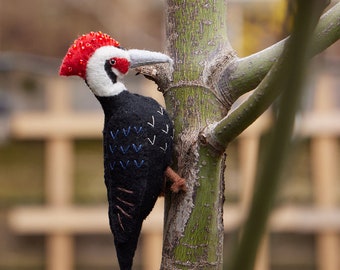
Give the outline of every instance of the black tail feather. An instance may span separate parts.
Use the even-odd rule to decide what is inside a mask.
[[[134,256],[138,241],[139,233],[136,236],[135,234],[130,237],[128,241],[123,242],[119,242],[115,240],[115,244],[116,250],[117,255],[120,268],[120,270],[131,270]]]

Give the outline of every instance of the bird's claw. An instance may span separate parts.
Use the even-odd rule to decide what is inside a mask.
[[[176,172],[169,167],[167,167],[165,171],[166,178],[167,177],[168,177],[172,183],[171,187],[170,188],[172,192],[178,193],[180,191],[184,191],[185,193],[187,189],[186,184],[186,180],[178,175]]]

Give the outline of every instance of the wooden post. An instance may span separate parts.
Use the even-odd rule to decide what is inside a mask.
[[[46,140],[45,154],[46,166],[45,180],[46,188],[46,200],[48,205],[52,207],[63,208],[70,205],[72,197],[73,175],[73,147],[72,138],[62,137],[55,135]],[[71,235],[57,232],[47,236],[46,244],[47,252],[47,270],[72,270],[74,264],[73,260],[74,256],[73,251],[73,239]],[[49,80],[47,87],[47,102],[49,110],[48,114],[63,116],[67,117],[67,113],[70,111],[68,90],[65,83],[58,79],[54,80]]]
[[[312,140],[311,147],[312,169],[314,184],[315,202],[317,207],[326,210],[331,210],[336,208],[336,194],[335,192],[337,172],[339,164],[338,146],[336,137],[327,136],[320,136]],[[317,237],[317,259],[318,269],[323,270],[336,270],[340,269],[339,258],[340,251],[338,235],[336,231],[324,230]],[[321,75],[319,81],[315,97],[315,110],[321,114],[333,109],[334,108],[332,91],[335,87],[332,87],[332,78],[328,75]]]
[[[143,269],[146,270],[159,270],[161,262],[162,256],[162,249],[163,239],[162,234],[160,230],[155,230],[157,231],[151,231],[144,234],[145,238],[143,236],[143,248],[142,252],[145,259],[144,261],[143,259]]]

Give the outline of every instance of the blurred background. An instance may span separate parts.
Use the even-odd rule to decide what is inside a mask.
[[[0,0],[0,270],[29,270],[34,269],[63,270],[118,269],[112,236],[109,231],[106,210],[106,192],[103,181],[101,133],[103,117],[100,106],[82,81],[77,78],[59,79],[57,74],[60,63],[69,46],[78,35],[91,31],[103,31],[120,41],[124,47],[163,51],[165,42],[164,29],[164,1],[156,0],[135,1],[131,0]],[[340,44],[338,42],[313,59],[310,70],[301,112],[298,117],[293,150],[286,166],[281,188],[271,220],[258,257],[256,270],[340,270],[340,159],[339,154],[340,120]],[[235,239],[249,201],[255,168],[270,125],[270,113],[267,113],[230,145],[228,152],[226,179],[225,230],[225,262],[230,255],[231,244]],[[286,36],[289,28],[289,19],[285,15],[287,4],[286,0],[230,0],[228,12],[229,37],[233,46],[241,57],[265,48]],[[159,269],[162,238],[162,199],[145,224],[135,259],[135,269]],[[126,84],[130,90],[155,97],[163,102],[154,84],[130,72]],[[332,1],[332,6],[339,1]]]

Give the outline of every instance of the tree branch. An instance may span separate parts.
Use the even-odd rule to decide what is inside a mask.
[[[233,92],[233,96],[229,95],[233,102],[242,94],[250,90],[258,84],[253,94],[234,111],[220,121],[206,128],[201,135],[207,143],[224,147],[240,134],[262,114],[267,109],[283,90],[282,83],[275,74],[280,74],[282,67],[282,56],[278,61],[278,57],[282,52],[284,47],[290,39],[286,39],[265,50],[248,57],[239,60],[233,64],[238,66],[230,79],[231,80],[228,84],[229,90]],[[311,42],[311,47],[309,56],[311,57],[323,50],[340,38],[340,3],[339,3],[322,16],[314,32]]]
[[[245,93],[254,89],[259,84],[282,53],[284,46],[288,39],[287,38],[259,52],[243,58],[240,58],[226,66],[222,73],[216,75],[220,77],[215,77],[217,90],[226,100],[227,104],[233,104],[235,100]],[[322,16],[315,30],[311,43],[311,56],[314,56],[324,50],[340,38],[340,3],[338,3]]]
[[[269,147],[265,154],[262,165],[257,172],[256,179],[256,187],[250,207],[249,215],[242,232],[242,235],[229,269],[234,270],[240,269],[245,270],[253,269],[257,251],[260,242],[271,210],[279,183],[282,166],[288,151],[294,124],[295,114],[299,106],[305,70],[307,66],[307,61],[310,56],[312,30],[313,30],[320,15],[323,8],[322,4],[324,1],[316,0],[312,1],[308,0],[301,0],[297,2],[297,14],[294,20],[294,28],[290,39],[284,49],[282,56],[279,61],[281,65],[277,70],[279,73],[272,74],[271,77],[276,77],[282,86],[283,94],[280,100],[278,117],[269,141]]]

